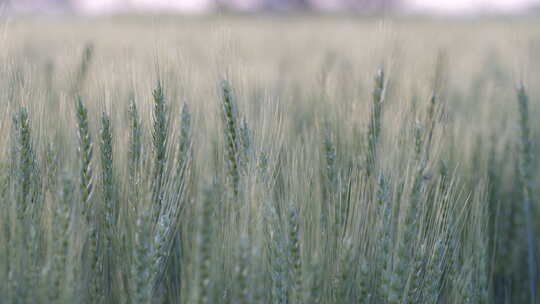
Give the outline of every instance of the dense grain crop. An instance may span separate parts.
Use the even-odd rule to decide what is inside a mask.
[[[284,17],[148,18],[127,16],[96,19],[15,19],[0,26],[0,280],[0,303],[537,303],[539,213],[537,156],[540,65],[540,31],[536,20],[388,20],[318,17]]]

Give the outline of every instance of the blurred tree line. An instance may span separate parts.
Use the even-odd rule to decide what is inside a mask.
[[[312,10],[319,10],[330,7],[340,8],[349,10],[370,11],[379,11],[394,10],[398,8],[403,4],[404,0],[250,0],[248,6],[258,10],[303,10],[307,11]],[[78,9],[81,3],[96,0],[0,0],[0,8],[8,9],[52,9],[69,11]],[[212,0],[214,3],[207,6],[220,10],[234,10],[246,7],[246,1],[242,0]],[[136,6],[135,1],[129,0],[108,0],[116,7],[128,8]],[[184,0],[170,0],[170,4],[176,1],[186,1]],[[193,2],[198,0],[189,0]],[[207,3],[205,0],[201,3]]]

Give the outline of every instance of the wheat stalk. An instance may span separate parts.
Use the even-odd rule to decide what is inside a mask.
[[[537,264],[535,254],[535,249],[536,237],[534,231],[534,224],[531,212],[531,208],[533,197],[532,181],[533,155],[529,123],[528,97],[522,84],[518,89],[517,95],[520,117],[521,139],[521,152],[520,156],[521,160],[521,164],[519,173],[523,187],[523,205],[525,217],[528,258],[528,271],[530,303],[536,303],[537,293]]]

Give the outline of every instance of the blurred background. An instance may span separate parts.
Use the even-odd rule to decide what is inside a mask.
[[[263,11],[276,12],[302,12],[306,11],[325,12],[354,12],[370,14],[383,12],[400,13],[419,13],[453,15],[500,14],[536,14],[540,9],[540,0],[0,0],[0,8],[4,14],[52,14],[65,13],[88,14],[102,14],[162,12],[188,14],[205,14],[223,11],[242,12],[259,12]]]

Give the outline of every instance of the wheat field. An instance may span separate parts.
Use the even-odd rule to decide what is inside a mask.
[[[95,18],[17,18],[0,20],[0,283],[0,303],[391,303],[537,303],[538,299],[538,160],[540,76],[540,25],[534,18],[494,18],[447,20],[423,18],[288,16],[151,17],[119,16]]]

